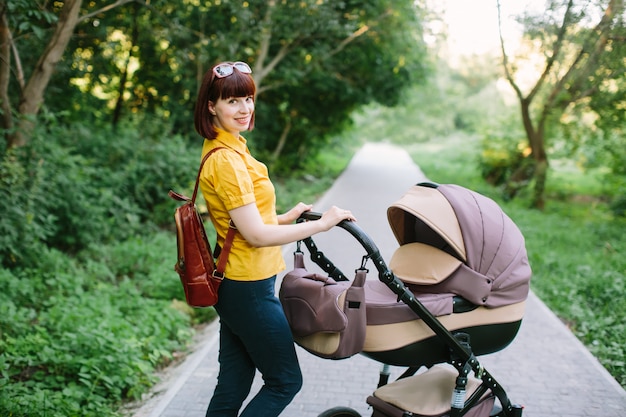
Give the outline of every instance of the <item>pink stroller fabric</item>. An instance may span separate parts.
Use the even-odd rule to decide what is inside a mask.
[[[505,347],[514,338],[523,317],[531,273],[521,232],[493,200],[459,186],[426,184],[411,187],[405,195],[388,209],[388,220],[400,246],[393,255],[388,268],[381,258],[375,264],[381,278],[388,272],[403,282],[425,308],[449,331],[464,331],[472,336],[472,343],[476,354],[492,353]],[[442,341],[437,342],[432,330],[408,303],[402,301],[384,280],[365,280],[363,303],[347,303],[342,297],[334,296],[332,301],[337,314],[343,314],[353,306],[365,307],[365,338],[360,352],[383,363],[406,366],[443,361],[448,352]],[[281,286],[280,298],[298,344],[313,354],[326,358],[348,357],[358,352],[356,343],[348,353],[340,349],[341,340],[356,337],[329,326],[305,335],[297,330],[302,326],[298,321],[310,316],[316,320],[323,319],[318,310],[319,300],[316,292],[302,289],[312,284],[301,280],[307,272],[302,266],[287,274]],[[360,230],[353,227],[355,234],[371,256],[379,252]],[[323,281],[317,280],[315,284],[325,291]],[[350,282],[339,284],[342,289],[350,288]],[[306,315],[306,311],[318,313]]]
[[[387,365],[410,367],[401,379],[380,387],[366,400],[373,408],[373,417],[400,417],[408,415],[424,417],[442,417],[452,415],[488,417],[496,398],[509,415],[521,416],[521,406],[512,405],[501,385],[478,362],[477,357],[504,349],[515,337],[521,325],[531,276],[524,239],[519,229],[493,200],[460,186],[423,183],[414,186],[387,210],[388,219],[399,246],[387,266],[375,245],[357,226],[348,221],[342,227],[351,233],[367,251],[355,280],[360,298],[351,300],[342,295],[353,286],[316,247],[310,238],[305,241],[315,263],[340,282],[329,282],[326,276],[303,284],[302,279],[309,277],[301,261],[282,283],[280,296],[297,343],[312,354],[325,358],[338,359],[359,353]],[[319,319],[326,314],[318,307],[322,298],[329,298],[334,313],[345,314],[339,329]],[[361,329],[343,327],[350,309],[359,311]],[[365,280],[364,266],[367,259],[372,260],[379,274],[379,280]],[[319,326],[300,333],[301,319],[316,321]],[[358,339],[346,352],[341,347],[343,340]],[[466,379],[471,369],[476,377]],[[425,372],[414,374],[421,368],[429,368]],[[334,286],[333,291],[326,291],[326,285]]]
[[[428,184],[414,186],[398,201],[388,209],[388,218],[393,231],[400,245],[409,245],[417,243],[416,248],[436,247],[442,251],[439,256],[443,259],[430,263],[429,268],[434,270],[430,279],[425,280],[418,264],[414,270],[405,266],[421,259],[405,250],[393,259],[390,265],[395,274],[417,293],[447,293],[459,295],[476,305],[493,308],[516,303],[525,300],[528,294],[531,271],[527,256],[523,235],[514,223],[492,199],[460,186],[446,184],[435,186]],[[394,268],[394,264],[404,266],[403,268]],[[431,252],[430,260],[436,259]]]

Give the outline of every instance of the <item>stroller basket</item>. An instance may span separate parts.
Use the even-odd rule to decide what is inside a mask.
[[[474,416],[522,416],[522,407],[511,403],[504,389],[478,361],[477,356],[502,350],[513,340],[521,324],[531,273],[521,232],[492,200],[460,186],[420,183],[413,187],[398,201],[388,209],[388,219],[400,247],[393,255],[388,268],[373,240],[353,222],[342,221],[338,226],[351,234],[366,251],[353,283],[318,249],[312,238],[303,240],[312,259],[329,277],[314,278],[323,283],[319,288],[326,288],[331,284],[350,288],[351,294],[333,293],[335,307],[345,308],[344,323],[331,330],[311,330],[305,334],[294,333],[295,341],[306,350],[321,357],[337,359],[359,353],[384,364],[409,367],[401,378],[404,389],[414,383],[419,390],[426,378],[443,378],[453,385],[452,402],[448,413],[428,414],[399,408],[374,394],[367,400],[375,409],[374,416],[395,416],[394,409],[401,415]],[[362,310],[361,302],[365,304],[366,327],[355,332],[362,342],[351,342],[352,351],[333,356],[336,345],[348,327],[350,317],[356,317],[354,310]],[[299,310],[291,310],[287,285],[285,279],[279,294],[293,331],[297,322],[306,320],[293,311],[302,311],[303,300],[297,295]],[[371,259],[378,273],[378,280],[364,280],[365,265]],[[495,395],[503,409],[496,414],[490,414],[489,397],[492,405]],[[438,368],[446,363],[456,370],[454,379]],[[308,212],[298,221],[317,220],[321,214]],[[294,271],[299,271],[298,276],[306,274],[301,259]],[[426,373],[415,375],[422,366],[430,368]],[[381,388],[393,391],[395,382]],[[328,352],[323,351],[328,344],[335,346]],[[309,317],[324,315],[314,311]],[[301,255],[299,242],[296,258]]]

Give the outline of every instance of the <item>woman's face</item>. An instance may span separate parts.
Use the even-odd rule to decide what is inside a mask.
[[[214,121],[214,125],[238,137],[241,132],[248,130],[254,110],[254,99],[251,95],[245,97],[240,97],[220,98],[214,103],[209,101],[209,110],[211,114],[215,116]]]

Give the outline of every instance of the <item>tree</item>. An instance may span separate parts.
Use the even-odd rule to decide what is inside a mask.
[[[186,3],[177,8],[167,2],[153,3],[143,19],[145,29],[140,29],[136,56],[140,64],[132,79],[132,99],[127,100],[134,113],[139,109],[161,112],[170,120],[175,131],[189,132],[190,119],[196,92],[203,74],[212,64],[224,59],[245,60],[251,64],[258,89],[257,128],[252,134],[254,150],[263,154],[263,159],[280,160],[282,169],[291,169],[302,161],[303,153],[312,156],[317,148],[323,146],[328,135],[344,127],[352,109],[373,100],[391,104],[397,101],[403,88],[423,78],[425,48],[421,38],[420,11],[411,0],[393,1],[377,0],[338,2],[311,0],[295,2],[255,0],[243,2],[233,1]],[[129,14],[107,15],[100,25],[120,29],[132,26],[123,22]],[[92,73],[91,80],[99,79]],[[81,48],[86,46],[83,37]]]
[[[8,37],[17,33],[22,44],[26,44],[25,31],[15,29],[31,26],[30,37],[46,28],[75,34],[68,40],[64,59],[47,83],[39,83],[38,91],[55,98],[46,102],[46,108],[66,121],[109,120],[112,125],[124,118],[158,117],[169,122],[174,132],[192,133],[190,116],[201,77],[212,64],[225,59],[245,60],[251,63],[259,94],[258,129],[252,133],[256,150],[271,158],[297,164],[305,148],[310,155],[326,142],[325,136],[345,126],[353,109],[370,101],[392,104],[398,101],[403,89],[424,77],[426,49],[421,37],[420,10],[414,1],[356,0],[339,2],[312,0],[294,2],[253,0],[243,2],[231,0],[193,2],[156,0],[149,2],[119,0],[113,3],[91,2],[81,10],[80,16],[69,21],[61,17],[74,2],[59,3],[58,9],[46,11],[46,19],[33,22],[25,15],[33,0],[22,0],[21,16],[16,10],[2,14],[9,19]],[[11,141],[12,145],[23,143],[27,137],[25,129],[18,129]],[[28,50],[31,59],[39,55],[39,49]],[[9,75],[9,61],[5,60],[4,74]],[[39,107],[31,106],[28,115],[34,115]]]
[[[409,1],[388,2],[384,1],[322,2],[287,4],[296,11],[285,9],[285,4],[268,3],[258,47],[259,54],[252,59],[262,95],[258,129],[268,133],[262,138],[263,149],[272,161],[286,153],[280,165],[284,169],[297,168],[300,161],[323,145],[328,134],[342,129],[349,120],[350,113],[358,106],[374,101],[389,105],[397,103],[403,89],[423,79],[425,71],[423,46],[419,21],[419,10]]]
[[[80,16],[82,0],[70,0],[62,2],[41,3],[30,0],[17,0],[10,2],[3,2],[0,6],[0,97],[2,112],[2,127],[6,133],[7,147],[26,145],[34,125],[35,119],[44,102],[44,96],[52,75],[64,53],[77,24],[87,16]],[[44,39],[45,46],[34,63],[29,74],[25,72],[21,54],[28,49],[20,50],[15,41],[15,35],[12,30],[16,31],[18,37],[25,36],[29,47]],[[19,93],[17,102],[11,100],[10,87],[12,73],[14,75]],[[116,2],[105,6],[101,9],[91,13],[99,13],[133,0],[117,0]],[[50,35],[46,38],[46,31],[50,31]],[[30,59],[36,55],[30,54]],[[14,109],[16,114],[14,119]]]
[[[592,2],[577,2],[573,0],[551,0],[546,3],[546,12],[540,15],[528,15],[523,19],[525,44],[530,49],[536,47],[534,55],[527,51],[527,58],[542,58],[540,68],[535,82],[526,93],[522,90],[520,73],[521,57],[514,57],[506,50],[504,39],[500,36],[504,72],[519,101],[523,124],[530,150],[526,163],[522,163],[509,179],[507,191],[512,198],[521,186],[530,180],[534,180],[533,206],[541,209],[544,205],[544,193],[549,164],[549,143],[546,132],[550,123],[557,123],[562,116],[576,106],[585,104],[624,77],[623,57],[620,53],[624,37],[624,0],[608,0]],[[497,7],[500,13],[500,0]]]

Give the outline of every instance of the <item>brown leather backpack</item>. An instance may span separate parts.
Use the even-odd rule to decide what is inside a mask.
[[[198,173],[193,193],[191,198],[170,190],[168,194],[174,199],[185,203],[176,209],[174,214],[177,233],[177,244],[178,254],[177,261],[174,267],[179,276],[184,290],[186,301],[191,307],[207,307],[215,305],[218,299],[218,289],[224,277],[224,271],[236,229],[231,220],[224,246],[221,251],[216,265],[206,233],[202,219],[195,203],[198,190],[200,176],[204,162],[220,147],[213,149],[203,158]]]

